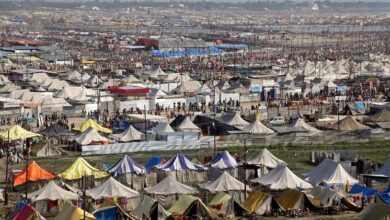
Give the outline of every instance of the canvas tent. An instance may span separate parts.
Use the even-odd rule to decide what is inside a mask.
[[[75,193],[64,189],[59,186],[53,181],[49,181],[45,186],[34,192],[28,194],[28,198],[35,202],[43,200],[49,200],[53,201],[60,200],[78,200],[79,196]]]
[[[94,220],[96,219],[94,215],[78,207],[76,207],[71,204],[67,202],[62,208],[60,213],[57,215],[55,219],[58,220],[79,220],[83,219],[88,220]],[[85,219],[84,217],[85,214]]]
[[[316,199],[320,200],[322,206],[325,207],[329,207],[335,205],[336,205],[339,203],[336,201],[345,200],[343,199],[347,200],[346,195],[341,194],[341,192],[333,190],[333,189],[320,186],[316,186],[311,189],[305,192],[308,197],[316,198]]]
[[[355,102],[353,103],[347,103],[343,110],[342,109],[341,114],[346,115],[362,115],[366,114],[366,110],[365,106],[363,102]]]
[[[248,133],[255,134],[271,134],[276,133],[273,130],[267,127],[263,124],[259,121],[261,120],[256,119],[255,121],[242,128],[242,130]]]
[[[369,129],[369,127],[362,124],[358,122],[353,118],[350,116],[348,116],[341,120],[332,127],[332,128],[336,130],[340,129],[340,131],[349,131],[364,130]]]
[[[130,173],[138,175],[142,175],[146,174],[146,170],[143,166],[136,163],[132,158],[127,155],[125,155],[125,156],[110,168],[109,167],[108,172],[114,176],[122,175]]]
[[[381,175],[385,176],[390,177],[390,160],[388,160],[383,166],[373,173],[376,175]]]
[[[68,136],[74,135],[73,134],[73,133],[69,131],[60,125],[56,123],[54,124],[53,124],[47,128],[40,131],[39,133],[45,136],[50,137]]]
[[[272,210],[272,201],[273,199],[271,195],[267,193],[258,191],[252,191],[250,195],[248,197],[242,204],[243,207],[250,213],[256,214],[259,215],[263,215],[270,214]]]
[[[238,202],[230,195],[223,192],[218,192],[213,198],[210,202],[209,205],[210,211],[214,213],[214,212],[218,214],[222,214],[227,217],[231,218],[237,216],[242,216],[246,213],[248,213],[248,211]]]
[[[58,156],[62,155],[61,151],[54,147],[49,140],[49,142],[44,145],[37,153],[36,156],[39,157],[47,157]]]
[[[303,119],[299,118],[291,125],[294,127],[299,127],[304,129],[311,133],[316,133],[321,132],[320,130],[316,129],[317,128],[311,126],[304,121]]]
[[[19,173],[15,175],[14,180],[14,186],[18,186],[25,183],[27,181],[32,182],[45,180],[49,180],[55,178],[55,175],[47,171],[42,168],[34,161],[27,167],[27,180],[26,177],[26,169],[24,169]]]
[[[131,220],[135,220],[136,218],[130,215],[115,202],[113,201],[105,200],[92,214],[95,216],[96,220],[113,220],[122,219]]]
[[[0,133],[0,138],[4,140],[20,140],[35,137],[42,136],[40,135],[26,130],[20,126],[18,125],[14,125],[8,129],[1,132]]]
[[[158,201],[146,195],[145,195],[141,203],[133,210],[131,214],[139,219],[140,219],[144,216],[148,216],[152,219],[160,220],[164,220],[168,218],[171,214],[163,208],[158,202]]]
[[[170,133],[175,132],[171,126],[167,123],[163,122],[159,122],[156,126],[151,129],[151,131],[159,134]]]
[[[109,174],[108,173],[104,171],[98,169],[89,164],[84,158],[80,157],[78,157],[72,164],[61,173],[59,175],[60,178],[67,180],[76,180],[80,179],[84,176],[93,176],[97,179],[105,177]]]
[[[188,116],[186,117],[182,120],[182,121],[176,128],[177,131],[188,132],[199,132],[200,130],[200,128],[195,125]]]
[[[131,124],[128,129],[125,131],[119,134],[113,134],[111,135],[113,139],[117,140],[121,142],[127,142],[141,140],[143,135],[143,133],[134,128]]]
[[[212,193],[222,192],[237,191],[243,191],[245,190],[245,186],[244,184],[233,177],[228,173],[225,170],[216,180],[200,184],[199,183],[199,187],[209,191]],[[248,186],[246,190],[250,190]]]
[[[174,215],[189,216],[193,216],[195,215],[202,218],[207,217],[205,218],[210,217],[210,211],[200,198],[189,195],[181,195],[179,199],[174,203],[168,211],[171,215],[176,216]]]
[[[215,156],[211,162],[210,166],[221,170],[232,169],[237,168],[238,166],[238,164],[235,158],[231,156],[229,152],[225,150],[226,151],[220,152],[216,155]]]
[[[283,192],[276,200],[278,203],[285,211],[290,210],[294,210],[299,209],[304,210],[307,208],[311,209],[315,208],[319,208],[321,204],[319,200],[307,197],[305,193],[297,191],[298,190],[292,189],[287,189],[283,191]]]
[[[100,125],[95,121],[92,119],[87,119],[86,121],[82,123],[79,127],[75,128],[74,130],[81,132],[83,132],[87,130],[87,129],[91,127],[95,129],[100,132],[111,134],[112,132],[113,131]]]
[[[379,112],[373,115],[366,118],[366,121],[371,122],[390,122],[390,111],[388,109],[384,109]]]
[[[282,165],[287,165],[287,163],[273,155],[270,151],[265,148],[264,148],[259,154],[249,158],[248,159],[246,163],[246,164],[251,165],[260,166],[258,167],[264,166],[268,168],[274,168],[281,164]]]
[[[333,160],[325,159],[316,167],[306,174],[306,176],[305,180],[309,182],[314,185],[319,185],[320,183],[324,183],[330,185],[334,184],[351,185],[352,185],[359,182],[358,181],[350,175],[341,165],[341,164],[334,161]]]
[[[282,165],[278,165],[278,166],[265,175],[261,177],[254,179],[251,180],[252,183],[257,183],[264,186],[269,188],[272,190],[282,190],[287,188],[294,189],[299,188],[303,189],[307,189],[312,188],[311,184],[303,180],[297,176],[286,166]]]
[[[240,113],[234,112],[236,113],[227,113],[223,115],[222,116],[222,121],[229,125],[237,127],[243,127],[249,125],[249,123],[243,119],[242,118],[239,114]]]
[[[25,204],[23,208],[17,212],[17,214],[11,219],[14,220],[43,220],[45,219],[39,212],[38,213],[34,207],[28,204]]]
[[[76,142],[77,143],[80,145],[88,145],[98,143],[108,143],[111,141],[101,135],[100,135],[96,129],[92,127],[90,127],[74,139]]]
[[[378,203],[372,203],[367,205],[369,206],[367,207],[355,217],[351,218],[354,220],[374,220],[372,219],[379,220],[389,220],[390,218],[390,205]]]

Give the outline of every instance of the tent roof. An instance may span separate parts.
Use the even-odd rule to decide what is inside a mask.
[[[244,201],[243,200],[242,206],[251,213],[253,213],[257,210],[259,206],[263,204],[271,195],[267,193],[258,191],[252,191],[248,198]]]
[[[76,142],[81,145],[88,145],[92,143],[93,142],[110,142],[110,140],[106,138],[99,134],[95,128],[91,127],[90,127],[78,136],[75,139]]]
[[[350,175],[341,165],[341,164],[334,161],[333,160],[325,159],[325,160],[321,162],[318,166],[312,169],[306,176],[305,180],[313,184],[313,185],[317,185],[323,182],[327,184],[342,184],[346,185],[347,184],[351,185],[359,182],[358,181]]]
[[[92,119],[88,119],[83,123],[79,126],[80,127],[73,129],[77,131],[83,132],[89,128],[92,127],[96,129],[96,130],[105,133],[107,133],[111,134],[112,132],[113,131],[100,125],[95,121]]]
[[[74,134],[63,127],[56,123],[54,124],[53,124],[47,128],[40,131],[39,133],[45,136],[53,137],[64,136],[70,136]]]
[[[28,198],[32,199],[33,201],[48,200],[54,201],[59,200],[77,200],[79,196],[75,193],[64,189],[59,186],[53,181],[49,181],[49,183],[45,185],[45,186],[38,190],[29,194],[28,193]]]
[[[374,174],[378,175],[382,175],[390,177],[390,160],[388,160],[383,166],[374,172]]]
[[[58,156],[62,155],[61,151],[56,148],[49,142],[48,142],[37,152],[36,156],[39,157],[43,157]]]
[[[27,176],[27,181],[35,181],[46,180],[55,178],[55,175],[47,171],[42,168],[34,161],[28,166],[27,170],[28,170]],[[24,169],[14,177],[14,186],[17,186],[22,184],[26,182],[26,169]]]
[[[314,199],[310,199],[302,192],[300,192],[294,189],[286,189],[276,200],[281,207],[285,210],[288,210],[301,209],[306,207],[306,205],[311,205],[315,207],[320,207],[321,204],[319,200]]]
[[[353,118],[350,116],[348,116],[346,117],[337,123],[333,126],[333,129],[338,129],[338,124],[341,131],[349,131],[362,130],[369,129],[369,127],[358,122]]]
[[[142,175],[146,173],[146,168],[141,165],[137,164],[132,158],[127,155],[125,155],[125,156],[110,168],[109,167],[108,172],[115,176],[118,175],[122,175],[127,173],[131,173],[139,175]]]
[[[215,180],[211,182],[207,182],[202,184],[199,184],[200,187],[210,191],[211,193],[233,191],[243,191],[245,188],[245,184],[239,181],[230,175],[228,172],[224,171],[222,175],[218,178]],[[246,188],[249,189],[249,187]]]
[[[108,173],[104,171],[98,169],[89,164],[84,158],[80,157],[78,157],[72,164],[61,173],[58,175],[62,178],[68,180],[72,180],[81,179],[82,176],[92,176],[92,175],[96,178],[101,178],[105,177],[109,174]]]
[[[299,118],[291,125],[294,127],[299,127],[304,129],[308,131],[309,132],[318,133],[316,132],[321,132],[320,130],[316,129],[317,128],[311,126],[304,121],[303,119]]]
[[[168,211],[169,212],[173,215],[187,215],[192,205],[195,205],[203,211],[199,212],[198,213],[198,214],[202,214],[206,216],[210,216],[210,212],[206,205],[204,204],[200,198],[189,195],[181,195],[179,199],[174,203]]]
[[[159,183],[157,185],[145,188],[145,191],[149,194],[162,195],[183,194],[194,194],[198,193],[198,189],[197,191],[196,189],[181,183],[169,176],[168,176]]]
[[[131,124],[128,129],[125,131],[119,134],[114,134],[113,133],[112,138],[122,142],[128,142],[137,140],[141,140],[143,135],[143,133],[134,128]]]
[[[271,129],[262,124],[259,120],[255,120],[255,121],[242,128],[243,131],[254,134],[269,134],[276,133]]]
[[[28,204],[27,204],[15,215],[12,220],[26,220],[30,219],[39,220],[44,219],[36,210],[34,207]]]
[[[17,140],[29,138],[40,136],[39,134],[28,131],[18,125],[15,125],[4,131],[0,132],[0,138],[4,140],[10,139],[11,140]]]
[[[312,197],[320,200],[322,205],[326,207],[331,206],[333,205],[333,201],[337,198],[340,199],[345,198],[345,196],[341,194],[341,193],[329,188],[327,188],[320,186],[316,186],[314,187],[308,191],[304,192],[306,193],[306,195],[312,196]]]
[[[146,195],[145,195],[141,203],[132,211],[132,215],[137,216],[135,217],[141,218],[145,215],[146,216],[150,216],[153,211],[154,208],[157,208],[159,213],[166,217],[170,216],[170,213],[165,210],[157,201],[150,197]]]
[[[200,171],[207,170],[207,168],[202,165],[198,165],[189,160],[188,158],[181,153],[179,152],[173,157],[169,160],[167,161],[163,164],[159,166],[157,166],[158,169],[168,171],[191,170],[193,170]]]
[[[227,151],[222,151],[224,152],[219,152],[213,159],[211,163],[211,167],[212,167],[220,169],[232,169],[238,167],[238,164],[235,158],[231,156],[229,152]]]
[[[250,124],[242,118],[239,114],[240,113],[234,112],[233,114],[229,113],[222,115],[222,121],[232,126],[246,126]]]
[[[311,184],[303,180],[296,175],[286,166],[282,165],[278,165],[278,166],[264,176],[254,179],[251,180],[252,183],[258,183],[264,186],[268,187],[273,190],[277,190],[289,188],[292,189],[300,188],[305,189],[313,188]]]
[[[141,196],[138,192],[124,185],[113,178],[114,177],[109,177],[104,183],[92,189],[90,189],[86,190],[86,194],[96,200],[96,199],[107,198],[116,197],[133,198]]]
[[[82,209],[78,207],[76,207],[71,204],[67,202],[62,208],[60,213],[57,215],[55,219],[58,220],[79,220],[84,219],[84,212],[86,216],[85,220],[94,220],[96,219],[94,215],[90,213],[85,211]]]
[[[197,115],[193,121],[194,124],[200,128],[209,135],[213,135],[217,136],[224,135],[228,135],[232,134],[229,132],[234,131],[239,131],[239,129],[235,127],[214,119],[207,116],[199,115]]]
[[[196,132],[200,131],[200,128],[195,125],[188,116],[183,119],[183,121],[175,128],[179,131],[192,131]]]
[[[370,203],[364,210],[357,215],[354,219],[365,220],[377,219],[378,220],[385,220],[390,218],[390,205],[379,203]]]
[[[248,159],[247,162],[248,165],[265,166],[270,168],[274,168],[278,166],[279,164],[286,165],[287,165],[287,163],[273,155],[272,153],[265,148],[259,153],[259,154],[253,157]]]
[[[169,133],[176,132],[173,129],[168,123],[164,122],[159,122],[155,127],[151,129],[153,131],[157,133]]]
[[[368,117],[367,120],[371,122],[389,122],[390,120],[390,111],[388,109],[384,109],[379,112],[373,115]]]

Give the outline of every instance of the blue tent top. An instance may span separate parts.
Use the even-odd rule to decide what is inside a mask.
[[[351,194],[360,194],[360,193],[366,196],[371,196],[375,195],[377,191],[371,188],[366,187],[360,184],[354,184],[351,189],[348,193]]]
[[[122,132],[127,130],[130,126],[130,122],[126,121],[120,121],[116,123],[115,123],[113,127],[113,131],[118,132]]]
[[[96,220],[115,220],[117,219],[118,207],[114,206],[109,206],[111,207],[108,207],[98,210],[97,211],[93,213],[96,218]]]
[[[222,169],[232,169],[238,167],[238,164],[236,160],[230,155],[228,151],[224,151],[216,154],[211,163],[211,166],[215,168]]]
[[[387,190],[380,194],[379,195],[380,198],[384,203],[389,204],[390,204],[390,186]]]
[[[364,103],[359,101],[360,102],[355,102],[354,104],[356,108],[360,111],[364,112],[366,110],[365,107]]]
[[[160,165],[161,162],[161,158],[156,156],[152,156],[145,164],[144,166],[148,173],[153,167],[154,167],[158,165]]]
[[[108,170],[108,172],[115,176],[117,175],[121,175],[129,173],[133,173],[138,175],[142,175],[146,173],[146,171],[144,167],[136,163],[132,158],[127,155],[124,156],[124,157],[111,167]]]

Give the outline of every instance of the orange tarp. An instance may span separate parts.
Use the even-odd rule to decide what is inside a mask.
[[[34,161],[28,166],[28,174],[27,172],[28,177],[27,181],[33,181],[46,180],[55,178],[55,175],[47,171],[42,168]],[[14,186],[17,186],[22,184],[26,182],[26,169],[24,169],[14,177]]]

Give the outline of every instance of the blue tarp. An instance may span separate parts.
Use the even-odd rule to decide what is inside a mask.
[[[127,130],[130,126],[130,122],[126,121],[118,121],[120,122],[116,122],[113,126],[113,131],[118,132],[122,132]]]
[[[384,203],[389,204],[390,204],[390,186],[386,191],[380,194],[379,196]]]
[[[337,85],[337,91],[341,93],[344,93],[345,92],[345,88],[344,85]]]
[[[250,92],[253,93],[261,93],[262,89],[263,88],[259,85],[254,85],[253,87],[252,85]]]
[[[117,219],[118,207],[112,206],[114,207],[109,207],[101,209],[102,210],[97,210],[94,214],[94,215],[96,218],[96,220],[115,220]]]
[[[160,165],[161,159],[160,157],[155,156],[151,157],[148,161],[149,162],[146,162],[144,166],[147,171],[148,172],[154,167],[158,165]]]
[[[152,56],[157,57],[161,57],[172,58],[176,57],[193,56],[197,56],[216,55],[226,53],[222,50],[214,47],[210,47],[209,49],[193,49],[179,50],[173,51],[153,50],[152,52]]]
[[[375,195],[377,191],[371,188],[366,187],[360,184],[354,184],[351,189],[348,193],[351,194],[362,194],[366,196],[371,196]]]
[[[365,106],[363,102],[354,102],[355,107],[361,112],[365,112],[366,110],[365,111]]]

